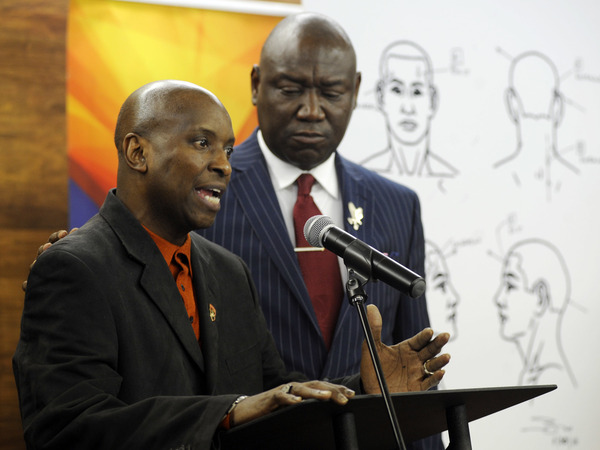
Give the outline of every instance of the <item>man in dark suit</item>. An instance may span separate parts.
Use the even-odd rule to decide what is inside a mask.
[[[262,308],[281,355],[290,370],[299,370],[311,377],[335,377],[357,372],[360,359],[361,329],[357,315],[347,301],[342,301],[332,342],[329,350],[321,334],[295,252],[292,210],[296,197],[295,179],[302,173],[312,173],[316,179],[312,194],[322,213],[331,217],[337,225],[420,274],[424,274],[424,242],[418,197],[414,192],[346,160],[336,152],[356,103],[361,77],[356,71],[356,57],[351,43],[343,30],[329,18],[311,12],[285,18],[272,32],[263,47],[260,63],[252,69],[252,99],[257,108],[259,127],[251,136],[235,149],[231,159],[233,171],[230,187],[222,199],[222,208],[213,227],[199,231],[204,236],[241,256],[249,266],[260,296]],[[378,306],[384,318],[383,341],[390,343],[405,339],[429,324],[425,298],[411,299],[382,283],[367,285],[370,300]]]
[[[311,398],[345,404],[355,393],[345,386],[319,381],[308,381],[303,375],[287,371],[268,332],[251,277],[243,260],[190,231],[210,226],[219,210],[222,193],[226,190],[231,174],[229,159],[234,140],[230,118],[222,104],[213,94],[191,83],[169,80],[147,84],[133,93],[123,104],[114,134],[119,160],[116,190],[110,191],[100,211],[88,223],[44,252],[33,266],[28,281],[19,342],[13,360],[25,436],[29,449],[209,448],[217,430],[248,422],[280,407]],[[427,389],[440,382],[448,355],[436,356],[447,341],[448,335],[433,339],[430,328],[395,347],[380,346],[382,360],[393,390]],[[367,362],[360,374],[339,381],[370,394],[378,390],[374,375]],[[378,338],[381,318],[372,306],[369,317]],[[435,374],[424,374],[424,364]]]

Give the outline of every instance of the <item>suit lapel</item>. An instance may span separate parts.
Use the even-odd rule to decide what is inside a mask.
[[[218,329],[216,323],[216,314],[221,308],[221,303],[220,284],[223,280],[217,280],[210,268],[214,266],[209,259],[206,253],[198,242],[197,238],[193,237],[191,250],[192,260],[193,281],[200,321],[201,345],[204,362],[207,389],[209,389],[209,393],[214,394],[214,388],[217,384],[218,370],[218,352],[219,338]]]
[[[166,262],[155,243],[138,221],[114,194],[114,190],[109,193],[100,213],[107,220],[129,255],[140,263],[142,272],[140,279],[140,285],[150,299],[162,313],[182,345],[201,370],[205,370],[201,351],[192,328],[189,323],[184,304]]]
[[[369,191],[363,182],[361,174],[352,170],[352,167],[342,158],[338,154],[336,158],[336,168],[341,189],[344,224],[344,230],[361,240],[365,241],[369,240],[368,231],[371,227],[368,226],[369,221],[372,220],[372,211],[368,210],[367,206],[371,207],[374,203],[373,198],[373,193]],[[351,323],[358,323],[354,320],[358,314],[345,296],[344,301],[341,306],[336,327],[336,335],[343,330],[347,333]],[[349,204],[351,202],[358,208],[363,208],[365,218],[362,221],[363,225],[359,226],[356,231],[347,218],[353,218],[354,214],[350,211]],[[336,338],[334,337],[333,345],[335,345]],[[363,332],[360,330],[355,330],[353,332]]]
[[[201,370],[204,371],[204,363],[202,353],[192,327],[190,325],[184,303],[174,281],[166,263],[159,252],[158,256],[161,258],[160,264],[146,264],[140,280],[140,284],[150,298],[161,311],[180,341],[182,345]]]

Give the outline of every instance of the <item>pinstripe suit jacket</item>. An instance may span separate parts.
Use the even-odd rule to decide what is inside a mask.
[[[198,232],[243,258],[248,265],[260,296],[261,306],[280,353],[288,369],[301,371],[311,378],[333,378],[358,372],[359,368],[363,335],[358,314],[347,301],[342,304],[333,342],[329,352],[326,348],[310,301],[265,162],[258,144],[255,132],[236,149],[231,159],[233,173],[229,187],[222,200],[222,207],[213,226]],[[424,274],[424,241],[418,196],[410,189],[392,182],[337,155],[336,168],[341,189],[345,217],[349,217],[348,202],[364,209],[363,225],[356,231],[346,222],[347,231],[420,274]],[[429,324],[425,298],[411,299],[379,281],[365,286],[369,301],[378,305],[383,317],[382,340],[389,344],[408,338]]]

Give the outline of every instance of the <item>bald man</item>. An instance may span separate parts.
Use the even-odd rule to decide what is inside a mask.
[[[332,383],[309,381],[300,373],[288,373],[268,332],[248,270],[240,258],[190,231],[212,225],[231,174],[229,160],[234,140],[230,117],[220,101],[208,91],[190,83],[168,80],[147,84],[133,93],[122,106],[115,133],[119,164],[116,190],[109,192],[100,211],[88,223],[44,252],[33,266],[28,280],[20,338],[13,361],[26,442],[29,448],[44,449],[196,448],[209,449],[217,431],[250,421],[282,406],[308,399],[319,399],[344,404],[355,395],[353,389]],[[440,382],[448,355],[438,355],[448,336],[432,339],[432,330],[426,330],[395,347],[380,346],[391,390],[428,389]],[[358,390],[360,380],[366,394],[378,390],[372,369],[366,362],[362,374],[341,380]],[[380,336],[381,318],[375,308],[369,308],[375,336]],[[429,378],[422,375],[424,361],[435,374]]]
[[[340,25],[328,17],[314,13],[302,13],[285,18],[276,26],[263,46],[259,65],[254,66],[251,74],[252,100],[257,109],[259,128],[236,148],[231,160],[233,173],[230,187],[222,198],[220,211],[213,226],[198,232],[240,256],[248,265],[258,289],[261,305],[277,347],[288,369],[301,371],[313,378],[333,378],[358,372],[361,356],[362,329],[356,312],[343,295],[330,298],[338,309],[333,311],[328,334],[324,333],[314,308],[307,280],[299,264],[293,212],[298,190],[297,179],[305,173],[316,179],[310,194],[321,213],[330,217],[336,225],[420,274],[424,274],[424,240],[419,200],[415,192],[348,161],[336,151],[345,133],[356,103],[361,77],[356,68],[356,55],[351,41]],[[425,296],[413,299],[382,283],[371,283],[366,287],[370,302],[376,304],[384,318],[382,340],[389,344],[406,339],[429,325]],[[341,290],[347,274],[342,262],[339,267]],[[368,147],[368,142],[359,144]]]
[[[339,262],[339,277],[325,284],[320,279],[324,264],[312,261],[307,265],[318,269],[307,272],[303,259],[307,252],[299,252],[303,224],[295,222],[293,211],[298,195],[298,178],[311,174],[315,181],[309,193],[321,213],[331,217],[335,225],[424,276],[424,237],[419,199],[416,193],[342,157],[337,151],[356,105],[361,79],[352,42],[341,26],[331,18],[317,13],[306,12],[287,17],[274,28],[263,46],[259,62],[251,71],[252,100],[257,112],[259,127],[236,148],[231,160],[233,170],[231,183],[221,202],[222,208],[213,226],[198,232],[242,257],[249,267],[260,297],[260,304],[277,347],[288,369],[301,371],[311,378],[335,378],[357,372],[361,362],[362,329],[358,315],[344,295],[344,284],[347,274],[344,264]],[[382,341],[389,345],[405,340],[430,324],[425,295],[412,299],[384,283],[368,283],[369,302],[377,305],[383,317]],[[440,436],[435,436],[409,446],[415,450],[439,450],[443,448]],[[364,148],[365,155],[373,151],[372,143],[367,139],[356,144]],[[315,291],[315,285],[320,288],[333,288],[330,296]]]

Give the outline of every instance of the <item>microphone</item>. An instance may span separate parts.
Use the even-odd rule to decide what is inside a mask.
[[[380,280],[413,298],[419,297],[425,290],[425,281],[422,277],[343,230],[335,226],[331,218],[323,215],[316,215],[307,220],[304,227],[304,235],[309,244],[314,247],[323,247],[342,257],[346,265],[361,275],[376,280]]]

